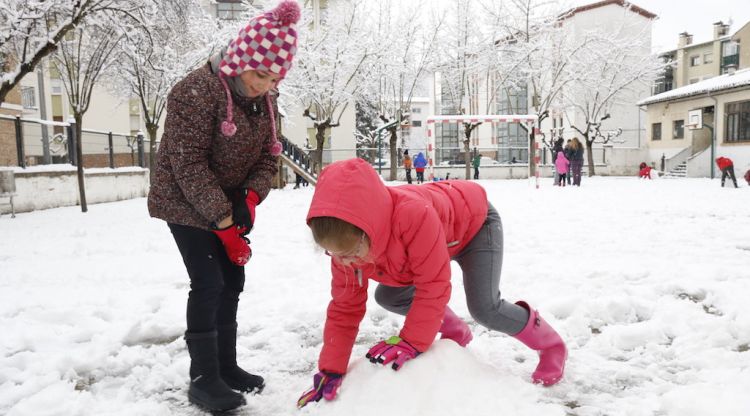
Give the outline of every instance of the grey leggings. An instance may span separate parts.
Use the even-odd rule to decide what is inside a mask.
[[[503,251],[503,231],[500,216],[490,203],[487,217],[483,225],[468,245],[454,258],[461,267],[467,304],[471,316],[480,324],[489,329],[512,335],[519,333],[527,323],[529,314],[525,308],[503,300],[499,288]],[[407,313],[411,305],[415,290],[415,286],[395,287],[379,284],[374,293],[376,302],[389,311],[403,315]]]

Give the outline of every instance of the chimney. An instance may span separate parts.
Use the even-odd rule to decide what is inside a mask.
[[[692,40],[693,36],[687,32],[681,32],[679,36],[678,44],[678,48],[682,48],[691,44],[692,44]]]
[[[726,24],[721,21],[719,21],[715,23],[714,22],[713,27],[714,39],[717,39],[727,35],[729,31],[729,24]]]

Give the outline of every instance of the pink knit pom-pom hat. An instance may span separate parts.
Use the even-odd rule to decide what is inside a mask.
[[[236,131],[232,116],[232,103],[231,94],[224,78],[237,76],[248,70],[257,70],[269,72],[280,75],[282,80],[290,68],[297,49],[297,38],[296,23],[299,19],[301,14],[300,8],[297,2],[293,0],[282,0],[275,8],[251,19],[246,27],[240,30],[238,37],[230,43],[219,65],[219,76],[227,94],[227,119],[222,122],[222,133],[228,136],[233,135]],[[281,146],[276,137],[276,126],[274,112],[270,96],[266,93],[266,100],[271,118],[273,141],[269,149],[273,155],[281,154]]]

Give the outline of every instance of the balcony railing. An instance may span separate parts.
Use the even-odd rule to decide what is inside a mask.
[[[735,55],[730,55],[722,57],[722,67],[726,67],[732,65],[733,65],[738,68],[739,64],[739,54],[733,54]]]

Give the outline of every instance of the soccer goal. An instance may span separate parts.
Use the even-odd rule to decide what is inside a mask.
[[[436,147],[435,127],[436,123],[452,123],[456,124],[469,123],[490,123],[494,132],[497,123],[521,123],[525,125],[530,136],[533,133],[539,134],[538,126],[538,117],[535,115],[445,115],[443,116],[431,116],[427,118],[427,152],[429,180],[434,180],[434,166]],[[540,153],[537,143],[533,143],[529,156],[530,162],[533,157],[535,165],[538,165]],[[530,173],[532,164],[529,162],[529,179],[532,175]],[[539,169],[536,169],[537,185],[538,181]]]

